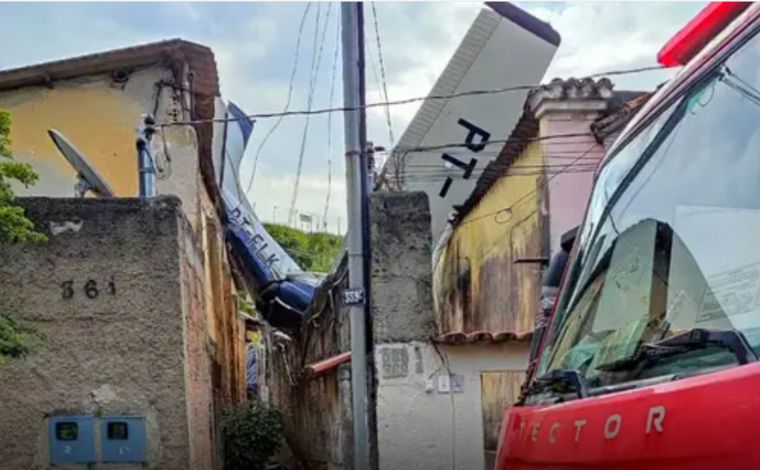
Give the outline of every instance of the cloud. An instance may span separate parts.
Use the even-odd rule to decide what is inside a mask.
[[[260,171],[256,179],[257,183],[256,194],[265,194],[269,197],[259,197],[252,199],[255,203],[255,211],[261,220],[286,223],[291,202],[293,184],[292,175],[280,175],[271,173],[265,165]],[[296,209],[299,213],[313,215],[314,219],[322,226],[328,188],[328,183],[324,174],[306,174],[301,177],[299,186],[298,201]],[[345,230],[346,226],[345,206],[346,202],[346,189],[344,174],[334,174],[330,186],[330,203],[327,215],[327,230],[336,233],[339,225]]]
[[[132,3],[110,3],[0,4],[0,40],[23,46],[6,48],[0,60],[2,69],[175,37],[181,37],[208,45],[215,51],[223,95],[251,113],[280,111],[285,103],[296,41],[296,28],[307,5],[303,3]],[[558,29],[564,39],[545,78],[579,76],[600,71],[654,64],[657,51],[705,3],[587,2],[563,3],[523,3],[519,5]],[[466,2],[376,3],[389,98],[394,100],[427,95],[483,5]],[[304,117],[285,118],[261,154],[257,179],[251,195],[261,215],[268,219],[275,204],[283,217],[290,201],[304,121]],[[304,211],[322,214],[325,200],[328,150],[327,115],[312,117],[297,205]],[[345,182],[342,115],[332,114],[333,193],[330,215],[334,225],[341,216],[345,224]],[[306,108],[314,24],[318,7],[323,19],[328,4],[312,4],[304,31],[291,109]],[[313,107],[327,107],[340,3],[331,5],[331,15]],[[651,89],[669,74],[660,72],[612,78],[618,89]],[[368,134],[374,143],[390,145],[384,108],[375,108],[368,111]],[[392,127],[398,140],[419,107],[418,103],[390,108]],[[241,172],[246,183],[254,152],[273,120],[258,121]],[[365,9],[367,60],[373,62],[379,76],[372,11],[368,3]],[[367,89],[370,102],[383,99],[371,67],[367,67]],[[342,73],[338,63],[334,106],[342,103]]]
[[[579,2],[568,4],[562,10],[551,10],[527,4],[523,5],[528,11],[551,24],[562,35],[562,43],[546,76],[551,77],[575,77],[612,70],[656,65],[656,54],[670,37],[703,7],[705,3],[673,2],[646,3],[628,2],[624,3]],[[652,89],[666,76],[659,72],[636,75],[613,77],[618,89],[625,87],[637,89]]]

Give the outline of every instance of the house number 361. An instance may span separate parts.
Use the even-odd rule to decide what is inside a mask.
[[[103,291],[111,295],[116,295],[116,289],[115,282],[113,276],[107,283],[99,284],[97,280],[91,279],[87,280],[81,285],[81,289],[85,296],[90,299],[96,299]],[[70,299],[74,297],[77,289],[73,280],[67,280],[60,284],[63,299]]]

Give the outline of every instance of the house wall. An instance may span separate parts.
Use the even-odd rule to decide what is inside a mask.
[[[57,199],[37,198],[20,200],[37,227],[48,234],[49,240],[43,244],[3,246],[0,252],[0,303],[3,313],[35,332],[36,340],[30,353],[22,358],[8,358],[0,367],[0,401],[8,406],[0,407],[0,433],[4,436],[0,454],[4,470],[46,469],[49,463],[47,420],[50,416],[78,414],[146,417],[148,442],[148,465],[91,465],[89,469],[155,468],[163,470],[212,468],[212,428],[210,420],[209,376],[201,279],[200,249],[176,198],[160,198],[149,201],[134,199]],[[91,280],[98,285],[98,295],[86,295],[84,286]]]
[[[539,143],[530,143],[504,176],[497,181],[475,207],[456,227],[436,266],[434,288],[438,333],[488,331],[494,333],[504,331],[522,333],[532,330],[540,289],[540,273],[538,264],[515,264],[515,259],[542,256],[542,215],[545,209],[542,204],[543,193],[541,189],[543,174],[539,169],[543,159]]]
[[[435,343],[431,340],[437,330],[436,320],[432,307],[431,238],[429,234],[430,211],[426,194],[420,192],[378,194],[373,196],[371,206],[373,250],[372,266],[374,358],[375,371],[378,468],[382,470],[405,468],[432,469],[447,468],[483,470],[486,464],[486,429],[499,423],[486,423],[488,403],[502,403],[510,397],[501,396],[500,390],[491,390],[481,382],[481,374],[491,372],[514,372],[519,375],[528,364],[528,345],[523,343],[473,344],[454,346]],[[446,377],[461,377],[461,390],[452,393],[445,390]]]
[[[135,149],[136,129],[141,124],[144,113],[153,113],[160,122],[182,117],[182,93],[176,92],[169,86],[162,87],[161,97],[157,97],[157,83],[169,83],[173,81],[172,72],[167,68],[157,66],[133,71],[125,83],[117,83],[108,75],[85,76],[76,79],[56,81],[50,87],[36,86],[25,87],[0,93],[0,109],[10,111],[12,120],[11,135],[13,156],[18,160],[32,164],[40,176],[39,182],[31,188],[18,187],[19,195],[73,197],[76,173],[60,153],[48,135],[46,130],[53,128],[63,133],[85,156],[110,185],[118,197],[138,196],[137,158]],[[192,224],[197,225],[199,215],[197,211],[199,192],[197,141],[193,128],[189,126],[175,126],[165,130],[166,148],[172,160],[172,172],[169,178],[156,182],[159,194],[172,194],[179,197]],[[164,140],[159,132],[154,139],[154,152],[159,155],[164,153]]]
[[[46,131],[53,128],[63,133],[84,155],[109,184],[119,198],[138,195],[137,159],[135,149],[136,130],[146,113],[153,113],[159,123],[191,117],[183,104],[189,97],[171,86],[176,78],[168,67],[158,65],[132,71],[125,82],[115,82],[110,74],[94,75],[68,80],[56,81],[49,86],[28,86],[0,93],[0,109],[11,112],[11,144],[13,155],[18,161],[30,163],[40,175],[38,183],[30,188],[16,187],[18,194],[30,196],[70,197],[75,194],[76,173],[57,149]],[[169,126],[154,136],[153,151],[157,158],[168,154],[171,159],[171,171],[166,178],[157,180],[157,193],[178,197],[202,247],[202,294],[208,301],[203,306],[212,346],[210,352],[220,379],[214,384],[222,403],[240,401],[245,397],[244,353],[238,340],[242,328],[237,314],[236,295],[225,253],[217,213],[203,183],[199,167],[198,137],[191,126]]]
[[[489,442],[495,440],[492,429],[498,428],[502,413],[493,412],[512,400],[511,396],[481,380],[483,373],[512,373],[518,378],[527,365],[528,345],[524,343],[474,344],[463,346],[449,346],[431,342],[437,330],[432,306],[430,211],[427,195],[420,193],[373,193],[370,204],[372,246],[372,328],[374,347],[370,362],[371,384],[368,400],[371,427],[376,422],[377,441],[370,442],[371,454],[377,458],[372,468],[387,469],[411,468],[428,469],[451,468],[484,470]],[[315,379],[307,375],[308,366],[350,350],[348,310],[340,305],[340,291],[347,286],[345,263],[322,284],[300,330],[291,332],[287,338],[270,330],[266,331],[262,356],[259,361],[262,395],[285,415],[287,441],[293,457],[308,469],[353,469],[350,376],[350,363],[331,368]],[[428,381],[435,382],[450,371],[463,379],[462,391],[454,393],[427,390]]]
[[[548,218],[548,226],[550,237],[550,249],[552,254],[559,249],[561,235],[577,226],[582,222],[593,185],[593,171],[604,156],[604,147],[591,135],[561,139],[548,139],[541,142],[544,160],[547,165],[562,165],[558,168],[570,165],[568,171],[555,173],[546,185]],[[539,121],[541,135],[560,135],[589,133],[590,126],[599,116],[599,112],[569,112],[563,111],[546,113]]]
[[[441,345],[435,346],[429,342],[416,341],[405,343],[390,343],[379,345],[375,350],[375,360],[378,365],[378,386],[377,399],[379,468],[385,470],[406,468],[413,469],[433,469],[486,470],[484,401],[503,398],[483,390],[482,374],[490,372],[522,372],[527,368],[529,348],[525,343],[508,343],[453,346]],[[450,374],[460,376],[463,381],[462,391],[454,393],[441,391],[439,379]],[[385,363],[389,360],[397,364],[399,356],[408,358],[407,369]]]

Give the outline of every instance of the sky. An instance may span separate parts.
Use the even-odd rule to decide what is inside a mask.
[[[171,38],[181,38],[210,46],[215,54],[223,97],[251,114],[283,111],[288,100],[290,77],[297,57],[289,110],[307,109],[311,89],[312,109],[342,105],[341,63],[338,42],[339,3],[243,3],[170,3],[0,3],[0,42],[6,46],[0,56],[0,70]],[[259,153],[255,180],[248,195],[260,219],[285,223],[293,197],[298,163],[303,148],[302,167],[294,209],[321,221],[327,205],[327,230],[345,229],[345,176],[342,115],[338,113],[310,118],[304,144],[305,116],[257,120],[241,169],[242,185],[246,188],[257,151],[267,133],[272,133]],[[563,40],[543,81],[656,64],[656,53],[667,40],[706,4],[689,2],[517,2],[520,7],[554,26]],[[426,95],[484,4],[477,2],[431,2],[415,3],[377,2],[374,16],[371,4],[365,4],[367,102],[382,101],[382,77],[375,30],[376,19],[389,100],[395,100]],[[659,71],[612,77],[617,90],[650,90],[669,77],[670,71]],[[385,107],[368,109],[368,137],[376,144],[390,148],[391,139]],[[397,141],[418,108],[419,103],[389,108],[392,133]],[[300,46],[296,55],[299,25],[305,14]]]

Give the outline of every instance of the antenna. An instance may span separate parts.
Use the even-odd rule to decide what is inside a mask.
[[[59,132],[53,129],[49,129],[48,133],[56,146],[69,163],[77,172],[77,176],[78,180],[75,186],[76,197],[83,197],[88,191],[92,191],[98,198],[115,197],[114,193],[105,180],[88,161],[86,157],[67,139]]]

